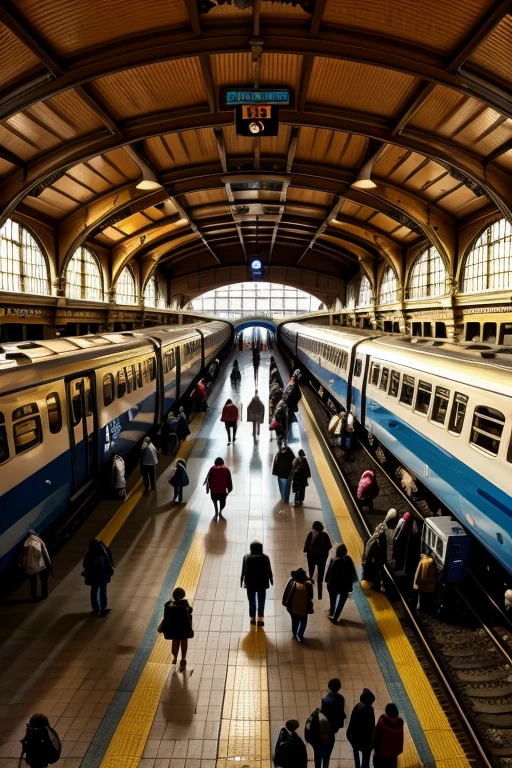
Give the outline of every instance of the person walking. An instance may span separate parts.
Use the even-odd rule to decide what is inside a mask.
[[[228,399],[222,411],[221,420],[225,425],[226,430],[228,437],[228,445],[236,441],[237,424],[239,415],[238,407],[233,403],[231,399]],[[231,438],[231,430],[233,434]]]
[[[250,625],[264,626],[264,612],[266,596],[266,591],[273,582],[273,576],[269,557],[263,551],[263,546],[259,541],[255,541],[250,544],[250,553],[245,555],[243,559],[240,585],[246,588],[249,605]]]
[[[145,489],[147,491],[156,489],[156,467],[158,464],[158,454],[157,450],[148,436],[142,442],[140,461],[140,467]]]
[[[183,501],[183,488],[189,485],[189,479],[186,467],[186,462],[182,459],[177,459],[175,470],[168,483],[173,487],[174,491],[173,501],[180,503]]]
[[[232,479],[229,468],[224,463],[223,458],[218,457],[209,471],[205,482],[207,493],[210,492],[215,511],[214,519],[224,519],[222,513],[225,507],[227,495],[233,490]]]
[[[284,591],[282,603],[287,609],[291,617],[292,627],[292,636],[300,643],[302,643],[308,620],[308,615],[314,613],[313,602],[313,584],[303,568],[300,568],[291,572],[291,577]]]
[[[178,411],[177,422],[178,420],[177,431],[177,437],[180,442],[184,441],[191,433],[191,431],[188,422],[187,416],[182,406],[180,406]]]
[[[37,594],[37,588],[38,576],[41,586],[41,600],[48,598],[48,582],[52,569],[51,560],[46,547],[43,541],[37,534],[35,530],[30,529],[21,549],[20,558],[20,567],[24,568],[25,572],[29,579],[31,601],[35,603],[38,599]]]
[[[308,481],[311,476],[310,468],[303,449],[300,449],[297,456],[292,463],[291,476],[291,489],[294,494],[294,506],[300,506],[303,504],[305,497],[305,490],[308,485]]]
[[[182,588],[176,587],[172,594],[172,600],[166,602],[164,606],[164,615],[158,627],[158,632],[163,634],[165,640],[172,640],[171,650],[172,654],[172,664],[176,665],[177,661],[177,657],[181,648],[181,658],[179,667],[179,671],[184,671],[187,663],[186,659],[188,648],[188,640],[194,637],[192,621],[192,615],[193,609],[187,601],[185,592]]]
[[[290,447],[285,445],[280,448],[273,461],[272,474],[277,477],[281,499],[283,503],[288,504],[290,495],[291,486],[291,482],[290,478],[295,455]]]
[[[328,693],[322,698],[321,705],[321,712],[327,718],[330,728],[330,737],[322,752],[321,759],[322,757],[321,768],[328,768],[331,754],[334,747],[336,735],[343,726],[346,718],[345,709],[345,699],[339,692],[341,688],[341,681],[337,678],[332,678],[328,684]]]
[[[378,720],[373,735],[374,761],[374,768],[396,768],[398,757],[403,751],[404,741],[404,724],[402,718],[399,717],[398,709],[394,703],[389,703],[385,708],[385,714],[381,715]]]
[[[346,732],[347,740],[351,745],[354,755],[354,760],[355,768],[370,768],[370,759],[373,748],[372,744],[375,725],[375,714],[372,706],[375,700],[375,696],[369,688],[364,688],[361,694],[359,702],[354,706],[350,718],[349,725]]]
[[[312,526],[312,530],[308,534],[305,541],[303,551],[306,554],[310,579],[312,579],[316,568],[317,568],[317,579],[318,599],[322,599],[322,588],[326,564],[332,545],[330,537],[324,530],[323,524],[319,521],[315,521]]]
[[[82,575],[85,580],[85,585],[90,587],[90,592],[91,606],[94,613],[100,618],[105,616],[111,611],[107,607],[107,585],[111,580],[114,570],[114,563],[112,554],[110,548],[101,541],[94,539],[89,542],[88,549],[83,561],[83,568]]]
[[[177,448],[178,444],[178,420],[173,411],[170,411],[160,430],[161,442],[161,450],[164,455],[168,456],[173,454]]]
[[[22,761],[33,768],[47,768],[49,764],[54,764],[59,760],[61,753],[62,745],[59,737],[55,730],[51,727],[47,716],[41,713],[36,713],[31,716],[26,725],[26,732],[24,737],[21,741],[22,747],[22,751],[19,762],[20,766]]]
[[[276,768],[307,768],[308,759],[306,746],[301,738],[296,732],[301,724],[296,720],[288,720],[280,731],[276,743],[273,758],[273,763]]]
[[[374,499],[379,495],[379,487],[376,480],[375,473],[371,470],[367,470],[362,473],[357,490],[357,498],[359,501],[361,507],[367,507],[372,511],[374,507]]]
[[[352,559],[347,553],[347,548],[344,544],[340,544],[336,550],[336,558],[331,560],[328,567],[325,579],[330,600],[330,608],[328,618],[335,624],[336,624],[343,609],[349,594],[352,592],[354,582],[357,581],[357,573]]]
[[[258,390],[256,390],[254,395],[247,408],[247,421],[253,423],[253,438],[259,437],[261,424],[264,420],[265,416],[265,407],[258,395]]]

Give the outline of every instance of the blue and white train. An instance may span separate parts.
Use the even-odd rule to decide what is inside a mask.
[[[354,329],[339,329],[306,323],[287,323],[281,326],[281,339],[296,359],[304,365],[339,404],[353,413],[357,421],[370,432],[439,499],[462,524],[467,526],[508,572],[512,573],[512,357],[510,348],[488,347],[413,339]]]
[[[233,337],[232,325],[222,321],[205,321],[186,325],[150,328],[132,332],[114,333],[32,342],[6,343],[0,349],[0,570],[6,566],[30,527],[42,532],[52,521],[68,510],[76,509],[92,493],[104,468],[111,465],[113,454],[126,455],[153,427],[161,422],[176,401]]]

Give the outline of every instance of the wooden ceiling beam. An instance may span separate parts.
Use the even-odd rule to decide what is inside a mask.
[[[200,237],[204,244],[218,264],[222,266],[222,262],[210,245],[204,234],[201,230],[199,226],[192,220],[187,210],[176,199],[171,197],[171,200],[177,209],[182,218],[186,218],[189,222],[191,229]]]
[[[48,70],[56,78],[63,74],[64,70],[62,66],[48,46],[43,43],[38,37],[36,33],[28,22],[19,12],[9,0],[3,0],[0,6],[0,21],[21,41]]]
[[[198,7],[197,0],[185,0],[185,5],[189,19],[191,28],[194,35],[201,35],[202,29],[201,24],[201,20]]]
[[[223,173],[227,173],[228,169],[227,162],[227,157],[225,141],[222,127],[218,127],[213,129],[220,161]]]
[[[26,162],[21,158],[17,155],[4,147],[0,147],[0,159],[5,161],[22,169],[26,168]]]
[[[290,136],[287,149],[286,158],[286,174],[291,172],[300,136],[300,127],[292,126],[290,132]]]
[[[323,15],[325,11],[327,0],[315,0],[315,6],[310,25],[310,32],[311,36],[315,36],[319,33],[322,22]]]
[[[473,27],[457,51],[450,58],[449,64],[446,68],[447,72],[454,73],[466,62],[506,16],[512,12],[512,0],[498,0],[494,4]]]
[[[202,74],[204,87],[207,97],[210,112],[216,112],[216,94],[211,67],[210,55],[204,55],[199,57],[199,60]]]
[[[98,100],[93,96],[87,86],[84,85],[75,87],[75,91],[105,126],[113,136],[122,137],[122,131],[105,108],[99,104]]]
[[[319,236],[326,230],[330,220],[336,217],[346,198],[339,196],[324,220],[318,228],[306,249],[297,261],[298,266],[307,253],[314,245]]]
[[[313,55],[304,55],[303,58],[300,82],[297,93],[297,108],[299,112],[304,112],[306,108],[308,92],[315,58]]]
[[[484,159],[484,167],[495,161],[497,159],[504,154],[512,150],[512,139],[509,140],[500,145]]]

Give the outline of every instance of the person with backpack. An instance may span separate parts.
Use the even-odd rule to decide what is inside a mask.
[[[215,511],[214,519],[224,519],[222,512],[225,507],[227,496],[233,489],[231,473],[229,469],[224,463],[223,458],[218,457],[209,471],[205,481],[206,487],[206,493],[210,492]]]
[[[311,477],[311,471],[303,449],[300,449],[297,456],[292,463],[291,478],[291,488],[294,495],[294,506],[302,505],[305,498],[305,490],[308,485],[308,481]]]
[[[51,561],[46,547],[43,541],[32,528],[30,529],[27,537],[23,543],[20,555],[20,566],[23,567],[29,579],[31,600],[33,602],[37,601],[37,585],[38,575],[41,586],[41,600],[48,598],[48,582],[52,569]]]
[[[343,728],[346,717],[345,710],[345,699],[339,692],[341,688],[341,681],[337,678],[333,678],[328,683],[328,693],[322,698],[321,705],[321,712],[327,718],[330,728],[330,738],[328,742],[324,747],[322,754],[321,768],[328,768],[330,758],[334,745],[336,735],[341,728]]]
[[[179,667],[179,671],[184,671],[186,668],[186,657],[188,649],[188,640],[194,637],[194,633],[192,623],[192,615],[193,609],[186,599],[186,593],[182,588],[176,587],[172,594],[172,600],[166,602],[164,608],[164,615],[158,627],[158,632],[163,634],[164,638],[168,640],[172,640],[171,650],[172,654],[172,664],[176,666],[178,654],[181,648],[181,658]]]
[[[379,493],[379,487],[376,479],[375,474],[372,470],[367,470],[362,473],[357,490],[357,498],[360,503],[361,508],[366,507],[373,511],[374,505],[374,499],[376,499]]]
[[[111,610],[107,608],[107,584],[109,583],[114,572],[114,564],[112,554],[110,548],[101,541],[94,539],[89,542],[88,550],[84,558],[82,575],[85,580],[85,585],[91,587],[90,597],[92,610],[99,618],[103,618]]]
[[[404,741],[404,722],[399,716],[398,709],[394,703],[388,703],[385,708],[385,713],[379,717],[378,721],[373,734],[374,764],[374,768],[397,768],[398,756],[403,753]]]
[[[300,726],[298,720],[288,720],[280,731],[276,742],[273,759],[274,768],[307,768],[308,759],[306,746],[301,738],[296,732]]]
[[[354,707],[351,714],[349,724],[346,733],[347,739],[353,750],[355,768],[370,768],[370,759],[373,748],[372,743],[375,726],[375,714],[372,706],[375,700],[375,696],[370,689],[364,688],[359,701]]]
[[[266,597],[266,591],[273,582],[273,576],[269,557],[263,551],[263,546],[259,541],[255,541],[250,544],[250,553],[245,555],[243,559],[241,578],[240,585],[246,588],[249,606],[250,621],[251,625],[264,626],[264,612]]]
[[[28,721],[25,736],[21,741],[22,747],[22,751],[19,763],[20,767],[23,759],[25,764],[31,766],[31,768],[47,768],[48,765],[56,763],[60,757],[62,748],[60,739],[57,733],[50,725],[47,717],[43,714],[39,713],[35,713]]]
[[[291,577],[285,589],[282,600],[282,604],[286,607],[291,617],[292,625],[292,636],[300,643],[302,643],[309,615],[314,613],[313,602],[313,583],[309,580],[307,575],[303,568],[300,568],[291,572]]]
[[[145,490],[156,490],[156,465],[158,465],[158,453],[150,438],[146,437],[142,442],[140,460],[140,464],[141,474],[143,479]]]
[[[189,479],[186,467],[186,462],[182,459],[177,459],[175,470],[168,483],[174,488],[174,494],[173,501],[175,502],[182,503],[183,499],[183,488],[189,485]]]
[[[347,552],[347,548],[344,544],[340,544],[336,550],[336,558],[331,560],[328,567],[325,580],[330,600],[330,608],[328,618],[335,624],[336,624],[343,609],[349,594],[352,592],[354,582],[357,581],[357,575],[353,561]]]
[[[225,404],[221,416],[221,420],[225,425],[226,430],[228,437],[228,445],[236,441],[237,424],[239,416],[239,411],[236,405],[232,401],[231,399],[228,399]],[[233,434],[231,438],[231,430]]]
[[[256,390],[254,395],[247,408],[247,421],[253,423],[253,438],[259,437],[261,424],[264,420],[265,416],[265,406],[258,395],[258,390]]]
[[[320,708],[316,708],[306,720],[304,737],[306,742],[310,744],[314,753],[315,768],[328,768],[331,753],[333,748],[334,742],[329,722],[327,718],[322,712]]]
[[[303,550],[306,555],[310,579],[312,579],[316,568],[318,580],[317,583],[318,595],[318,599],[322,599],[322,588],[326,564],[332,545],[329,535],[325,532],[323,524],[319,521],[315,521],[312,526],[312,530],[308,534],[306,538]]]

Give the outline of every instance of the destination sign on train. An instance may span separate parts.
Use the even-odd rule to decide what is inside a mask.
[[[290,104],[290,92],[288,89],[270,90],[246,89],[236,89],[227,89],[225,93],[225,99],[226,107],[233,106],[233,107],[246,105],[263,104],[270,105],[285,106]]]

